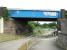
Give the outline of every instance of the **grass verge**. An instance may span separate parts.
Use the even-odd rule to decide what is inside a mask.
[[[0,34],[0,42],[3,42],[12,40],[16,40],[22,38],[22,36],[18,35],[14,35],[4,34]]]

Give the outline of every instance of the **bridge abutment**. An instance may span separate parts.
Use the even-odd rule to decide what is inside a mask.
[[[65,18],[65,14],[66,12],[63,8],[61,11],[61,17],[59,21],[60,23],[60,29],[61,33],[58,33],[58,38],[57,42],[60,47],[66,49],[67,50],[67,18]]]

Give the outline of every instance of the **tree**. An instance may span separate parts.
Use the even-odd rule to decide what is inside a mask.
[[[48,24],[49,27],[54,29],[58,27],[57,26],[56,22],[53,22]]]
[[[57,27],[57,26],[56,22],[53,22],[48,24],[46,23],[45,23],[41,26],[44,28],[53,28],[53,29]]]
[[[9,18],[8,10],[5,8],[3,8],[3,16],[1,16],[5,19],[3,20],[8,20]]]
[[[45,23],[41,26],[44,28],[48,28],[48,24]]]

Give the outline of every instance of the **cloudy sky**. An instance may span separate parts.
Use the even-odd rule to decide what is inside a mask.
[[[46,10],[50,9],[48,10],[54,10],[67,9],[67,5],[66,7],[67,3],[67,0],[0,0],[0,6],[11,8],[24,9],[36,9],[43,10],[48,9]]]
[[[38,21],[38,23],[42,24],[46,23],[49,24],[47,23],[52,23],[52,21]]]

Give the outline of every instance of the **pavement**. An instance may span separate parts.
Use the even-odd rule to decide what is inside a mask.
[[[0,50],[18,50],[19,47],[27,41],[30,39],[25,38],[23,39],[22,39],[10,41],[0,43]]]
[[[56,39],[59,37],[52,37],[50,38],[40,38],[41,41],[35,45],[30,48],[29,50],[64,50],[56,46]]]

